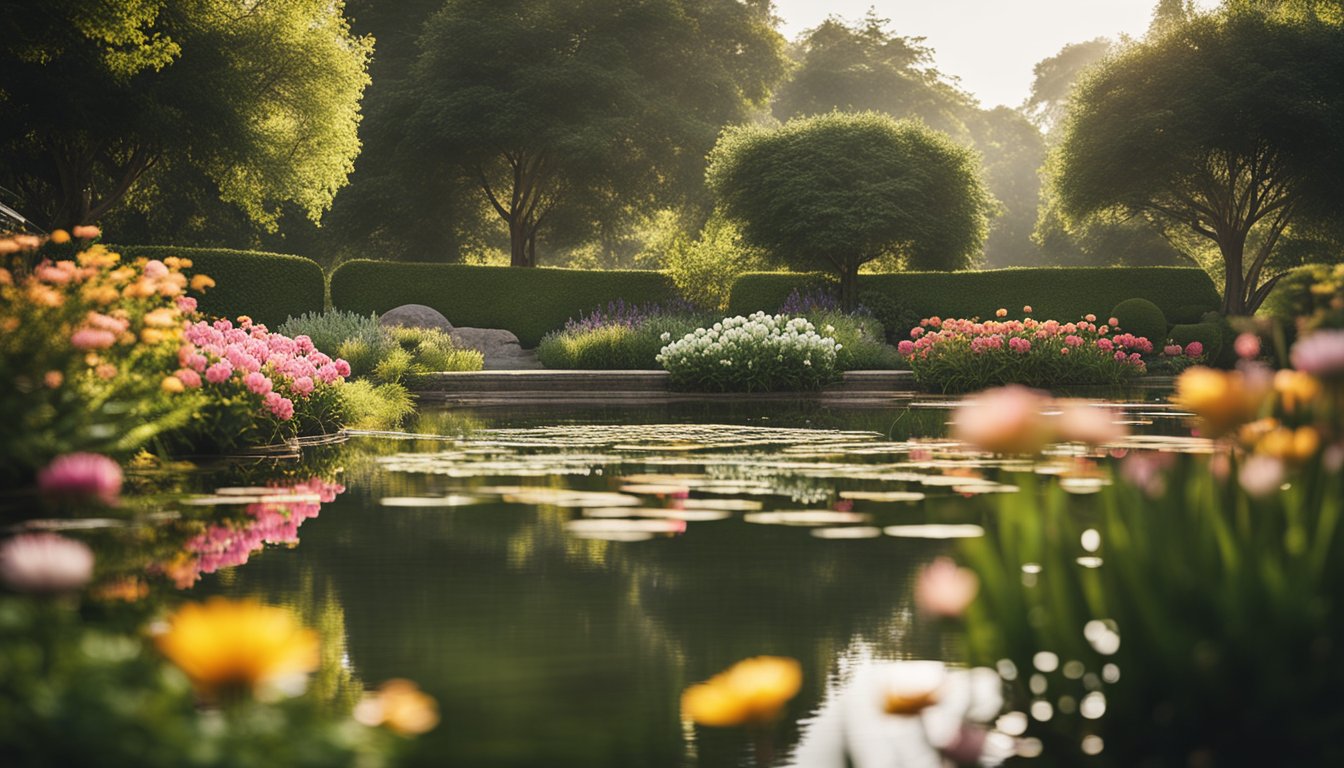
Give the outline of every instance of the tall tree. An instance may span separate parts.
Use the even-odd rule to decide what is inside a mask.
[[[228,0],[128,0],[112,4],[102,0],[9,0],[3,13],[7,29],[0,42],[0,182],[16,190],[27,210],[51,227],[94,221],[121,203],[132,190],[153,183],[155,166],[188,166],[214,183],[218,195],[264,225],[275,221],[281,203],[291,202],[316,220],[345,180],[359,146],[356,133],[371,44],[350,34],[340,3],[329,0],[274,0],[245,3]]]
[[[407,146],[434,163],[425,170],[439,174],[453,168],[465,174],[509,231],[511,261],[514,266],[535,266],[539,233],[553,222],[594,221],[576,214],[575,208],[591,209],[606,200],[624,210],[650,210],[655,204],[677,202],[699,187],[705,156],[723,125],[744,119],[783,74],[783,43],[771,25],[767,3],[732,0],[451,0],[427,22],[404,94],[416,107],[405,127]]]
[[[1127,215],[1147,215],[1166,228],[1209,242],[1217,248],[1224,277],[1224,314],[1242,315],[1254,312],[1278,279],[1270,260],[1285,231],[1296,222],[1338,220],[1344,209],[1344,27],[1310,15],[1282,14],[1269,10],[1238,8],[1195,18],[1165,34],[1134,45],[1102,66],[1079,87],[1056,159],[1054,183],[1065,214],[1074,217],[1107,211]]]
[[[857,306],[857,277],[861,265],[883,257],[898,257],[907,268],[952,270],[972,264],[984,240],[991,200],[981,183],[976,154],[916,121],[897,121],[885,115],[870,112],[859,114],[837,113],[793,120],[778,128],[744,126],[727,131],[711,153],[708,181],[728,217],[740,224],[745,243],[762,249],[768,257],[799,269],[828,268],[840,278],[842,302],[846,310]]]
[[[1030,93],[1021,110],[1047,135],[1052,133],[1066,114],[1069,96],[1082,73],[1099,62],[1115,48],[1115,43],[1107,38],[1098,38],[1085,42],[1065,45],[1058,53],[1039,62],[1033,67],[1033,80]]]

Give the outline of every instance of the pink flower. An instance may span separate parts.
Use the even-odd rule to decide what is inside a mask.
[[[1128,360],[1128,356],[1124,350],[1116,350],[1114,354],[1114,359],[1120,362],[1125,362]]]
[[[1026,339],[1018,337],[1014,337],[1009,340],[1008,345],[1010,350],[1018,354],[1024,354],[1031,349],[1031,343]]]
[[[1096,346],[1101,350],[1109,352],[1113,350],[1114,346],[1111,340],[1105,338],[1096,340]]]
[[[108,349],[116,343],[116,335],[108,330],[89,328],[80,328],[73,333],[70,339],[71,344],[77,349],[83,350]]]
[[[162,261],[155,259],[147,262],[144,268],[144,273],[146,277],[158,279],[165,276],[170,272]]]
[[[1010,385],[1005,387],[987,390],[963,402],[952,425],[952,437],[987,452],[1029,454],[1038,452],[1050,439],[1050,431],[1041,413],[1049,401],[1042,393],[1017,385]]]
[[[80,225],[72,227],[71,234],[78,239],[90,240],[95,239],[101,236],[101,232],[98,226],[91,225]]]
[[[996,317],[1002,318],[1006,317],[1008,313],[1006,308],[1000,308],[996,310]]]
[[[15,591],[40,594],[58,594],[76,591],[89,582],[93,574],[94,555],[88,546],[81,542],[50,533],[37,533],[16,536],[0,544],[0,580]]]
[[[1089,323],[1095,323],[1097,319],[1096,315],[1089,313],[1084,316],[1084,319]]]
[[[1171,344],[1164,347],[1163,352],[1164,355],[1170,357],[1177,357],[1183,355],[1183,348],[1177,344]]]
[[[1250,495],[1256,497],[1263,497],[1280,490],[1284,480],[1284,465],[1279,459],[1257,454],[1248,458],[1239,469],[1238,480],[1240,485]]]
[[[1261,344],[1259,336],[1253,333],[1243,333],[1238,335],[1234,343],[1234,348],[1238,356],[1244,359],[1252,359],[1256,357],[1260,354]]]
[[[55,497],[93,499],[109,505],[116,503],[122,485],[123,477],[120,466],[108,457],[93,453],[73,453],[59,456],[38,474],[38,486],[43,494]]]
[[[897,346],[898,351],[901,355],[908,356],[914,353],[915,347],[914,342],[907,340],[901,340]]]
[[[1060,401],[1060,413],[1056,430],[1059,440],[1086,443],[1092,445],[1102,445],[1120,440],[1126,433],[1125,427],[1118,423],[1119,415],[1114,409],[1080,400]]]
[[[1119,323],[1118,319],[1114,317],[1108,318],[1107,325],[1114,327],[1118,327]]]
[[[292,401],[273,391],[267,394],[264,401],[266,406],[274,416],[282,420],[288,420],[292,418],[294,411],[294,407]]]
[[[958,567],[951,558],[939,557],[921,570],[917,577],[914,593],[915,604],[923,611],[933,615],[955,618],[961,616],[976,596],[980,582],[974,572]]]
[[[1291,351],[1291,362],[1296,369],[1322,378],[1332,378],[1344,374],[1344,330],[1321,330],[1297,341]]]
[[[337,358],[334,363],[337,373],[340,377],[349,377],[351,373],[351,369],[349,364],[346,360]]]
[[[1070,334],[1065,337],[1065,344],[1071,347],[1081,346],[1085,341],[1079,336]]]
[[[272,391],[273,385],[271,380],[262,373],[256,371],[246,374],[243,378],[243,382],[252,393],[260,395],[264,395]]]
[[[198,303],[195,298],[187,296],[179,296],[176,300],[176,304],[180,311],[187,314],[194,313],[198,307]]]
[[[313,379],[307,376],[303,376],[295,379],[291,384],[292,389],[299,395],[305,397],[313,392],[315,386]]]
[[[1033,312],[1033,309],[1031,305],[1027,305],[1023,307],[1023,311],[1025,314],[1029,314]]]
[[[1070,353],[1070,349],[1067,347],[1065,347],[1060,349],[1061,355],[1065,355],[1066,356]]]
[[[909,334],[912,339],[918,339],[926,333],[925,328],[921,327],[916,327],[911,330]]]
[[[1185,347],[1184,352],[1186,356],[1192,358],[1201,356],[1204,352],[1204,348],[1201,342],[1196,341],[1192,341]]]
[[[218,384],[228,380],[234,371],[229,361],[222,360],[206,368],[205,376],[206,380],[212,383]]]
[[[200,387],[202,382],[200,375],[194,370],[188,368],[184,368],[179,370],[174,374],[183,384],[187,388],[192,389]]]

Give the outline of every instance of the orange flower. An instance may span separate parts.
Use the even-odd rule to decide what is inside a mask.
[[[1240,371],[1224,372],[1201,366],[1186,369],[1177,379],[1176,390],[1171,399],[1177,406],[1195,413],[1204,436],[1216,438],[1232,431],[1254,418],[1259,411],[1266,393],[1249,383]]]
[[[48,370],[43,378],[44,384],[48,389],[55,389],[60,387],[64,380],[64,376],[62,372],[58,370]]]
[[[741,661],[705,682],[690,686],[683,692],[681,703],[682,715],[701,725],[715,726],[759,725],[776,719],[786,703],[799,692],[802,678],[801,665],[794,659],[781,657],[761,656]]]
[[[300,625],[289,611],[250,600],[232,600],[216,597],[202,603],[187,603],[170,618],[168,629],[155,639],[159,650],[182,670],[204,695],[241,690],[256,693],[312,672],[319,665],[319,640],[315,632]]]
[[[367,696],[355,707],[354,716],[357,721],[370,727],[385,726],[396,733],[406,736],[421,734],[433,729],[439,722],[438,706],[433,698],[422,692],[414,682],[403,679],[393,679],[382,684],[377,692]]]
[[[72,232],[73,236],[80,239],[88,240],[95,239],[101,236],[101,231],[99,227],[92,225],[81,225],[73,227]]]
[[[58,245],[62,245],[70,242],[71,238],[70,234],[66,231],[62,229],[56,229],[50,233],[49,238],[50,242]]]
[[[190,285],[191,289],[196,292],[202,292],[207,289],[215,287],[215,281],[206,275],[202,274],[197,274],[191,278]]]
[[[161,383],[161,390],[170,394],[176,394],[185,391],[185,384],[179,378],[170,375],[164,378]]]

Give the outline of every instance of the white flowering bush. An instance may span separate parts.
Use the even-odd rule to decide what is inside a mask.
[[[680,388],[707,391],[767,391],[816,389],[837,377],[836,358],[841,346],[834,338],[821,335],[807,319],[758,312],[748,317],[738,316],[724,319],[708,328],[699,328],[675,341],[666,332],[661,338],[667,343],[655,359],[672,375],[674,384]]]

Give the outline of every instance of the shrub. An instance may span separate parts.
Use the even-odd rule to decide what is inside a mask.
[[[1109,318],[1116,318],[1118,328],[1126,332],[1158,342],[1165,339],[1168,327],[1166,318],[1160,307],[1147,299],[1133,298],[1121,302],[1112,309]]]
[[[681,388],[705,391],[791,391],[816,389],[837,378],[836,356],[841,346],[833,339],[819,335],[813,325],[803,318],[789,318],[783,315],[770,316],[760,311],[748,317],[729,317],[708,328],[699,328],[674,342],[669,333],[665,338],[669,342],[658,356],[658,362],[671,373],[674,384]]]
[[[860,310],[868,313],[882,325],[886,340],[892,345],[909,338],[909,331],[916,327],[922,318],[920,314],[907,308],[904,303],[886,294],[872,290],[867,290],[860,293]]]
[[[1184,324],[1191,324],[1200,322],[1202,317],[1211,311],[1216,311],[1215,307],[1202,304],[1184,304],[1166,313],[1169,325]]]
[[[709,219],[696,241],[689,241],[683,238],[674,243],[666,255],[667,274],[681,296],[696,305],[719,311],[726,309],[732,284],[740,275],[766,267],[764,253],[743,244],[738,228],[718,214]]]
[[[434,372],[477,371],[483,368],[483,354],[478,350],[457,347],[448,333],[435,329],[398,327],[384,330],[399,347],[411,356],[410,376]]]
[[[258,323],[280,325],[286,318],[309,312],[321,312],[325,305],[325,278],[320,266],[310,259],[298,256],[252,251],[164,246],[124,246],[119,249],[128,258],[164,259],[171,255],[190,261],[192,270],[209,275],[218,285],[200,300],[200,310],[205,314],[233,318],[244,314]]]
[[[1223,333],[1218,324],[1209,322],[1204,323],[1184,324],[1173,326],[1170,332],[1170,338],[1174,343],[1183,347],[1187,347],[1193,342],[1197,342],[1202,346],[1204,356],[1211,361],[1217,361],[1221,357],[1223,345]]]
[[[675,297],[674,287],[666,274],[644,271],[593,271],[540,268],[527,269],[462,265],[353,260],[343,264],[331,275],[331,301],[336,308],[359,313],[382,312],[404,304],[419,303],[438,309],[455,325],[506,329],[516,334],[524,346],[534,347],[546,333],[563,327],[567,320],[619,298],[635,304],[667,301]]]
[[[179,259],[126,261],[101,245],[92,245],[69,260],[32,262],[42,241],[36,237],[0,238],[0,266],[0,424],[0,478],[24,478],[58,454],[92,451],[124,457],[143,447],[162,432],[182,425],[204,400],[168,378],[175,366],[184,320],[194,309],[195,299],[184,295],[189,283]]]
[[[1150,340],[1128,334],[1112,334],[1107,326],[1098,324],[1094,314],[1076,322],[1040,321],[1033,319],[984,321],[930,317],[911,332],[913,339],[900,342],[899,351],[907,359],[919,385],[942,392],[964,392],[1012,383],[1044,388],[1074,385],[1120,384],[1147,370],[1142,356],[1154,351]],[[995,313],[1002,318],[1007,312],[1001,309]]]
[[[1171,267],[1075,268],[1051,267],[944,273],[917,272],[859,275],[859,290],[883,294],[924,318],[936,315],[958,317],[990,317],[998,307],[1033,304],[1038,317],[1075,318],[1133,297],[1149,299],[1167,313],[1185,304],[1199,303],[1215,308],[1221,302],[1209,276],[1200,269]],[[729,312],[741,314],[778,307],[794,288],[815,282],[819,276],[799,273],[751,273],[740,278],[733,286]]]
[[[889,370],[907,367],[895,348],[886,343],[883,327],[876,319],[859,314],[847,314],[837,310],[808,313],[804,316],[826,336],[833,338],[840,346],[837,356],[836,366],[839,371],[862,370]]]
[[[336,310],[329,310],[321,312],[309,312],[290,317],[277,328],[278,332],[292,338],[302,335],[307,336],[318,349],[338,351],[342,344],[349,340],[358,338],[374,342],[381,330],[375,314],[364,315]]]
[[[633,305],[616,301],[581,318],[568,321],[564,329],[546,335],[537,349],[539,359],[547,368],[610,370],[658,369],[657,356],[665,343],[661,338],[665,334],[678,338],[707,322],[709,318],[685,301],[678,301],[662,304]]]
[[[399,428],[407,417],[415,413],[415,404],[409,392],[400,384],[390,383],[377,385],[366,379],[347,382],[340,392],[348,417],[346,427],[361,430],[391,430]]]

